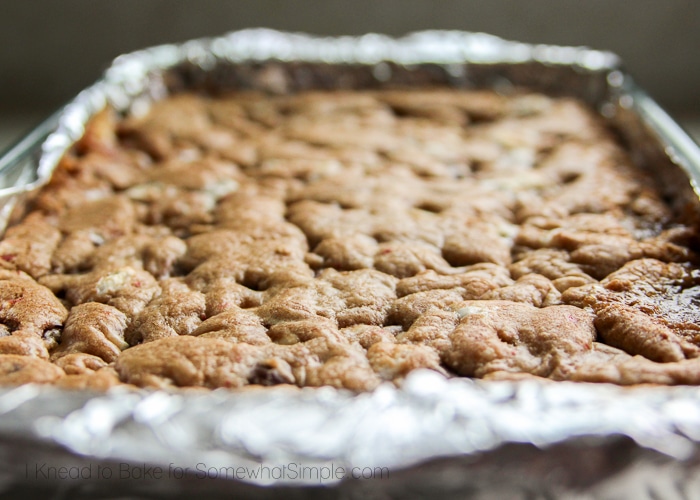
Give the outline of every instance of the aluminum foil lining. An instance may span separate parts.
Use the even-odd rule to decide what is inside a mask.
[[[99,463],[117,475],[120,466],[155,465],[166,473],[160,482],[195,478],[215,479],[226,488],[240,484],[309,486],[345,484],[349,478],[371,471],[369,482],[376,485],[383,471],[404,479],[414,472],[429,471],[427,477],[443,477],[453,464],[469,465],[480,457],[492,457],[495,464],[508,462],[514,444],[542,449],[551,467],[558,463],[564,449],[569,455],[583,445],[610,454],[632,443],[635,450],[648,451],[685,470],[696,466],[700,439],[700,387],[627,388],[583,383],[491,382],[444,378],[433,372],[412,372],[401,389],[387,384],[370,393],[357,395],[327,387],[315,389],[274,388],[259,390],[168,393],[117,389],[103,395],[31,385],[0,389],[0,462],[9,450],[24,449],[28,461],[0,476],[0,492],[7,484],[41,479],[33,468],[56,449],[63,450],[63,464],[82,463],[95,482]],[[18,176],[11,187],[0,189],[2,202],[15,200],[46,182],[59,159],[82,134],[89,118],[108,103],[120,110],[139,114],[153,101],[183,86],[225,81],[277,91],[328,84],[328,76],[341,75],[348,86],[436,83],[459,86],[508,86],[529,84],[558,93],[574,94],[590,102],[632,139],[640,134],[625,122],[631,120],[650,137],[665,163],[682,167],[685,188],[698,184],[700,165],[699,149],[621,69],[616,55],[589,49],[521,44],[482,34],[430,31],[395,39],[377,35],[323,39],[266,30],[245,30],[217,38],[156,47],[119,57],[96,84],[85,90],[62,110],[55,129],[44,143],[31,176]],[[33,143],[20,152],[28,158],[39,146]],[[656,479],[646,473],[643,482]],[[588,478],[588,487],[598,479]]]

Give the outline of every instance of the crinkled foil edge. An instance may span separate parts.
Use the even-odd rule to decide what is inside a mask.
[[[434,372],[420,371],[410,374],[401,389],[387,384],[370,393],[357,395],[327,387],[312,389],[273,388],[260,390],[197,392],[132,391],[117,389],[101,395],[32,385],[0,389],[0,438],[26,439],[39,446],[59,445],[80,456],[96,460],[117,460],[193,468],[202,463],[214,468],[271,466],[301,462],[305,466],[364,467],[411,468],[431,459],[475,455],[513,442],[545,447],[587,436],[607,440],[626,435],[641,447],[657,451],[677,461],[693,457],[700,441],[700,387],[629,388],[594,384],[534,382],[487,382],[464,379],[446,379]],[[44,142],[36,182],[13,188],[15,193],[32,190],[46,181],[63,154],[82,135],[87,120],[108,103],[119,109],[136,111],[169,92],[158,73],[185,61],[206,69],[220,62],[269,61],[380,65],[388,61],[406,66],[428,62],[439,64],[518,64],[532,61],[607,73],[609,86],[622,88],[625,79],[615,55],[590,49],[522,44],[483,34],[430,31],[395,39],[375,34],[361,37],[319,38],[260,29],[236,32],[217,38],[156,47],[118,57],[102,78],[65,107],[55,132]],[[262,485],[290,483],[294,485],[319,484],[315,478],[236,477],[239,481]]]

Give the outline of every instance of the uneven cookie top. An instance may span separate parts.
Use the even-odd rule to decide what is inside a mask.
[[[153,387],[239,387],[253,385],[331,386],[365,392],[388,380],[398,385],[412,369],[427,368],[446,375],[511,380],[525,377],[619,383],[700,384],[700,314],[695,307],[700,293],[695,230],[674,216],[647,176],[636,168],[599,117],[575,100],[523,93],[506,96],[487,91],[411,90],[309,92],[274,96],[248,91],[215,97],[181,93],[154,104],[146,114],[121,118],[109,109],[97,115],[22,217],[0,240],[0,384],[49,383],[69,388],[103,389],[120,384]]]

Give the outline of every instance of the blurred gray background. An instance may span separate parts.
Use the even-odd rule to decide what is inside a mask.
[[[486,32],[524,42],[587,46],[614,51],[622,57],[628,69],[645,88],[684,125],[694,131],[700,118],[700,55],[700,2],[693,0],[584,0],[497,0],[485,1],[443,0],[356,0],[352,1],[272,0],[244,1],[203,0],[122,0],[116,1],[88,0],[0,0],[0,148],[95,80],[114,57],[122,53],[151,45],[221,34],[227,31],[250,27],[265,27],[327,35],[379,32],[398,35],[421,29],[455,29]]]

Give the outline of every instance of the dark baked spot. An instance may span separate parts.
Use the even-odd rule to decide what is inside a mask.
[[[257,384],[265,386],[269,386],[281,384],[294,384],[294,377],[292,373],[291,368],[287,363],[279,359],[264,360],[256,364],[248,380],[252,384]]]

